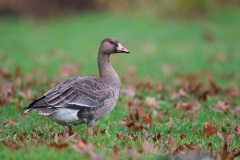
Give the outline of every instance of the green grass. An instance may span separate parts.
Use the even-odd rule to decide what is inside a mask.
[[[155,97],[160,107],[156,109],[157,113],[162,112],[168,112],[168,115],[163,116],[163,122],[159,122],[153,113],[152,108],[145,105],[138,108],[152,114],[154,121],[147,130],[134,130],[123,126],[122,122],[132,111],[126,108],[127,102],[134,102],[134,98],[127,98],[122,95],[116,107],[110,115],[96,123],[94,130],[98,129],[98,136],[94,136],[91,142],[95,145],[94,152],[98,154],[102,154],[106,159],[110,159],[113,148],[118,148],[119,156],[123,159],[131,159],[132,157],[127,151],[128,146],[139,153],[141,159],[150,158],[158,159],[160,155],[172,155],[168,152],[175,145],[181,145],[188,144],[201,145],[204,155],[204,150],[209,148],[208,144],[212,143],[213,150],[217,151],[224,145],[216,134],[208,138],[203,137],[205,122],[210,121],[218,127],[218,132],[222,133],[222,126],[230,133],[235,134],[234,140],[228,142],[230,150],[239,149],[240,139],[234,129],[240,121],[239,115],[230,111],[225,114],[213,112],[211,108],[215,106],[218,100],[229,103],[231,110],[240,105],[239,97],[231,99],[225,92],[209,96],[207,101],[200,100],[201,108],[195,120],[191,121],[187,118],[181,118],[185,113],[194,114],[174,108],[174,104],[183,101],[192,103],[195,97],[191,94],[176,100],[170,100],[170,91],[176,91],[184,78],[189,75],[196,78],[198,83],[205,84],[212,78],[223,90],[227,88],[240,88],[240,75],[239,71],[240,57],[240,19],[240,12],[236,10],[228,10],[211,14],[206,18],[197,20],[181,19],[165,19],[155,14],[147,13],[118,14],[102,13],[87,13],[66,18],[43,21],[20,19],[9,17],[0,19],[0,68],[6,68],[13,76],[16,66],[21,69],[23,81],[17,83],[14,75],[10,83],[14,82],[16,92],[20,87],[23,91],[33,90],[33,96],[40,97],[42,93],[48,90],[50,82],[67,80],[60,76],[60,69],[63,65],[71,63],[79,69],[79,75],[99,75],[96,60],[98,47],[102,39],[106,37],[116,37],[132,53],[128,55],[113,55],[111,61],[120,78],[125,76],[131,66],[136,68],[136,80],[123,81],[122,89],[129,85],[134,86],[140,82],[150,81],[154,87],[150,91],[145,86],[138,90],[136,94],[143,97],[141,101],[145,102],[146,96]],[[68,147],[61,150],[48,147],[46,143],[57,141],[52,137],[52,132],[61,133],[67,129],[55,124],[47,119],[31,112],[28,117],[23,117],[23,111],[16,106],[22,108],[30,103],[29,99],[23,99],[15,92],[6,99],[12,98],[16,100],[7,105],[0,106],[0,139],[7,142],[13,140],[21,148],[13,152],[0,142],[0,156],[4,159],[76,159],[88,156],[77,153],[70,145],[75,143],[71,141]],[[157,153],[142,154],[144,138],[157,148]],[[88,140],[85,124],[74,128],[77,133],[76,137]],[[127,135],[130,133],[137,136],[136,140],[128,139],[118,139],[117,134]],[[175,141],[167,148],[162,146],[167,140],[168,135],[172,135]],[[167,86],[167,92],[156,90],[157,84],[161,84]],[[151,137],[159,133],[164,137],[154,143]],[[31,134],[42,140],[39,144],[30,141]],[[16,121],[16,125],[3,125],[9,118]],[[20,142],[19,135],[26,133],[24,142]],[[34,75],[33,70],[42,69],[43,73]],[[206,40],[204,34],[210,34],[213,40]],[[180,134],[185,132],[186,138],[180,140]],[[5,84],[7,80],[0,78],[0,84]],[[101,133],[104,129],[110,134]],[[33,85],[28,85],[28,82],[33,82]],[[142,124],[136,121],[138,125]]]

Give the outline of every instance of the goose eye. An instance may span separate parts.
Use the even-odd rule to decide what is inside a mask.
[[[115,43],[111,41],[108,43],[113,44]]]

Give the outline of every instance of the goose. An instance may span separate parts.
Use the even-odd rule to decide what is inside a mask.
[[[67,80],[59,84],[55,87],[51,89],[47,92],[40,98],[34,101],[26,107],[24,108],[24,112],[34,111],[41,115],[45,116],[49,119],[60,125],[69,127],[68,132],[69,136],[73,135],[72,127],[82,124],[86,124],[88,132],[88,137],[92,137],[92,129],[95,124],[95,122],[107,116],[114,108],[118,100],[120,88],[121,83],[118,75],[115,71],[110,62],[110,55],[118,53],[130,53],[130,51],[123,47],[119,41],[113,38],[106,38],[101,42],[98,53],[98,61],[99,77],[81,76],[77,76]]]

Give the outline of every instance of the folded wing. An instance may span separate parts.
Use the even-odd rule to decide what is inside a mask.
[[[51,114],[53,111],[62,107],[67,107],[71,108],[71,106],[74,106],[74,108],[78,108],[80,109],[84,107],[98,107],[103,105],[104,100],[109,98],[109,97],[113,96],[114,93],[112,89],[101,79],[94,77],[82,77],[78,76],[70,79],[58,85],[52,89],[45,93],[43,97],[35,101],[25,108],[25,111],[34,110],[41,114],[46,115]]]

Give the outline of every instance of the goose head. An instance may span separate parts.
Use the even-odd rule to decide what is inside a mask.
[[[113,38],[107,38],[103,40],[100,46],[99,51],[100,52],[104,54],[111,55],[109,54],[122,53],[130,53],[130,51],[123,47],[119,41]]]

